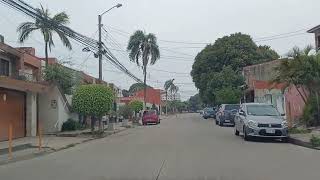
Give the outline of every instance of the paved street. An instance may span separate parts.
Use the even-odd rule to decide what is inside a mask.
[[[199,114],[185,114],[163,120],[160,125],[134,128],[106,138],[89,142],[72,148],[38,158],[0,166],[0,179],[11,180],[11,179],[22,180],[46,179],[53,180],[93,180],[116,179],[158,179],[193,179],[239,180],[320,180],[319,168],[320,160],[320,151],[313,150],[289,144],[274,142],[246,142],[241,138],[233,135],[233,129],[229,127],[218,127],[210,120],[203,120]]]

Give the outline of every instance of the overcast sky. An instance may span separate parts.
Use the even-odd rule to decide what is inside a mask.
[[[105,43],[127,68],[142,79],[142,71],[134,63],[130,62],[127,55],[124,51],[129,37],[134,31],[140,29],[150,33],[154,33],[158,38],[162,58],[153,66],[149,68],[148,83],[156,87],[163,87],[163,82],[174,77],[181,90],[181,95],[184,100],[197,93],[189,73],[191,69],[195,55],[208,43],[213,43],[217,38],[237,32],[249,34],[258,44],[269,45],[281,55],[285,55],[293,46],[303,47],[309,44],[314,45],[313,35],[306,33],[306,30],[320,24],[320,17],[319,10],[320,0],[188,0],[93,0],[89,1],[81,0],[25,0],[36,8],[41,3],[45,7],[49,8],[52,14],[63,11],[70,15],[70,27],[83,34],[97,39],[97,15],[118,3],[123,3],[122,7],[111,11],[103,16],[103,24],[108,32]],[[15,46],[30,46],[35,47],[37,56],[44,56],[44,44],[40,34],[36,33],[23,45],[16,43],[17,39],[16,27],[22,22],[31,20],[24,15],[0,3],[0,32],[5,38],[6,43]],[[49,55],[67,61],[73,61],[72,67],[98,77],[98,62],[91,54],[80,52],[83,47],[73,42],[73,51],[65,50],[56,37],[56,46]],[[122,88],[128,88],[134,81],[122,73],[114,72],[117,70],[109,63],[104,61],[104,67],[103,77],[105,81],[112,82]],[[273,35],[283,34],[281,37]]]

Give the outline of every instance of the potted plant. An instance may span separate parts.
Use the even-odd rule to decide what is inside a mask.
[[[125,106],[120,106],[119,109],[119,115],[123,117],[122,124],[122,126],[126,126],[124,127],[128,126],[128,122],[130,117],[132,116],[133,112],[132,108],[128,105],[123,105]]]

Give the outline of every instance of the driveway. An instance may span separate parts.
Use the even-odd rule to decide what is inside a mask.
[[[85,143],[78,146],[38,158],[0,166],[0,179],[32,180],[37,179],[85,180],[126,179],[203,179],[226,180],[320,180],[319,168],[320,162],[320,151],[313,150],[289,144],[274,142],[246,142],[240,137],[233,136],[233,129],[229,127],[219,127],[213,124],[212,119],[204,120],[197,114],[184,114],[177,117],[173,116],[162,121],[160,125],[144,126],[128,130],[106,138]]]

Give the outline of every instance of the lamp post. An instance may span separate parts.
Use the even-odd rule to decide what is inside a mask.
[[[102,81],[102,54],[103,56],[102,48],[101,31],[101,29],[103,25],[101,24],[102,18],[103,15],[108,12],[114,8],[119,8],[123,5],[122,4],[118,4],[114,6],[102,13],[103,14],[98,15],[98,29],[99,33],[98,48],[99,49],[97,55],[98,53],[99,63],[99,83],[103,82]]]

